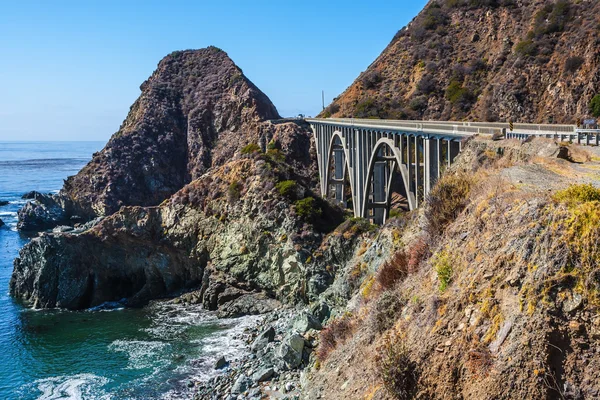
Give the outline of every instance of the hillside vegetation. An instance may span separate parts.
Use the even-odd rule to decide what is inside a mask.
[[[573,123],[585,116],[600,115],[598,89],[600,81],[599,57],[600,3],[592,1],[544,0],[432,0],[408,26],[400,30],[379,57],[323,112],[320,116],[404,119],[465,120]]]
[[[477,139],[469,143],[457,162],[437,185],[423,210],[400,219],[392,219],[377,233],[364,235],[362,244],[346,267],[348,271],[364,270],[352,300],[329,321],[321,335],[316,364],[308,378],[306,398],[346,399],[350,398],[383,399],[433,398],[438,399],[485,399],[598,398],[600,394],[600,356],[597,352],[600,335],[600,251],[597,244],[600,236],[600,190],[589,182],[598,183],[598,156],[572,146],[571,158],[577,158],[580,164],[557,158],[561,145],[546,139],[522,144],[515,141],[494,142]],[[375,263],[372,257],[387,246],[389,250]]]

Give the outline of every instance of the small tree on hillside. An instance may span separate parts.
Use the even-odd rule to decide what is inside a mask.
[[[590,110],[593,116],[596,117],[600,117],[600,94],[596,94],[591,101],[590,106]]]

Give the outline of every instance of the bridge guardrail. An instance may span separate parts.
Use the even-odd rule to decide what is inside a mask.
[[[444,133],[458,135],[491,134],[490,135],[506,133],[516,133],[528,135],[556,135],[565,134],[576,135],[577,131],[585,132],[582,130],[578,130],[575,125],[553,124],[531,124],[517,123],[513,124],[513,131],[509,131],[509,124],[501,122],[474,122],[452,121],[422,121],[400,120],[365,119],[351,118],[328,118],[326,119],[307,119],[308,122],[313,121],[323,123],[339,124],[353,126],[359,126],[367,128],[380,129],[393,128],[414,131],[429,131],[433,133]],[[585,133],[596,133],[586,131]]]

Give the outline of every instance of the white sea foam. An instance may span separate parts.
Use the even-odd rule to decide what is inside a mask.
[[[21,199],[23,200],[17,200],[9,201],[9,204],[23,205],[30,201],[31,200],[25,200]]]
[[[63,400],[70,399],[74,400],[79,399],[109,400],[111,397],[104,391],[103,387],[110,382],[108,378],[102,377],[92,374],[79,374],[75,375],[54,377],[37,380],[30,384],[25,389],[28,391],[38,391],[42,393],[37,400]]]
[[[17,212],[2,211],[4,212],[0,212],[0,217],[15,217],[17,216]]]
[[[127,369],[154,369],[155,371],[159,368],[171,363],[167,354],[170,344],[165,342],[157,341],[127,340],[115,340],[109,347],[110,351],[127,353],[128,359],[128,364]]]
[[[196,379],[201,381],[205,381],[213,377],[221,372],[214,369],[214,365],[217,359],[223,356],[230,362],[239,360],[249,352],[248,347],[243,338],[243,333],[246,328],[258,324],[263,317],[259,316],[247,316],[239,318],[219,320],[219,324],[227,329],[202,339],[192,341],[192,343],[197,344],[202,347],[202,359],[193,362],[194,368],[193,373]]]

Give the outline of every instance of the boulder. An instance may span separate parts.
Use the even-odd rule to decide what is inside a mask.
[[[214,368],[217,369],[221,369],[225,367],[228,363],[223,355],[215,362]]]
[[[251,379],[256,383],[258,383],[266,381],[273,377],[274,373],[274,369],[270,367],[263,367],[259,369],[253,374]]]
[[[117,217],[106,218],[101,225],[80,234],[60,233],[44,234],[31,240],[20,252],[19,257],[15,259],[13,272],[10,283],[10,293],[37,308],[50,308],[83,309],[97,306],[106,302],[125,300],[127,306],[141,306],[153,299],[180,293],[183,289],[196,287],[200,282],[206,261],[200,257],[190,257],[189,253],[161,240],[161,216],[155,209],[129,208]],[[131,235],[123,235],[124,228]]]
[[[52,228],[60,224],[68,221],[68,215],[66,202],[59,195],[48,195],[35,192],[34,200],[28,203],[18,211],[18,217],[19,221],[17,227],[20,231],[40,231]]]
[[[30,200],[35,199],[38,195],[42,195],[42,194],[36,191],[31,191],[22,195],[21,199],[26,200]]]
[[[277,350],[276,355],[278,359],[280,368],[284,370],[288,370],[296,368],[301,364],[303,356],[303,351],[305,342],[302,336],[294,333],[284,337],[280,346]]]
[[[303,312],[293,321],[293,329],[302,335],[311,329],[317,330],[321,330],[322,326],[320,322],[311,314],[307,312]]]
[[[280,302],[274,299],[270,298],[264,293],[246,293],[226,303],[219,304],[219,309],[217,314],[219,318],[233,318],[245,315],[254,315],[263,314],[274,310],[281,306]],[[219,300],[221,299],[221,295],[219,295]]]
[[[258,335],[254,341],[251,346],[251,352],[257,352],[261,350],[269,343],[274,341],[275,334],[275,330],[273,327],[269,327],[269,328],[265,330]]]
[[[5,206],[9,204],[9,201],[1,200],[0,201],[0,206]]]
[[[0,220],[0,227],[4,226],[5,224],[2,220],[1,218]]]
[[[242,374],[236,380],[232,387],[231,392],[235,394],[240,394],[245,392],[246,391],[250,388],[252,384],[252,380],[248,377]]]
[[[324,302],[317,302],[313,304],[312,304],[310,309],[313,316],[318,319],[318,321],[322,323],[326,321],[330,316],[331,310],[330,312],[330,308],[328,304]]]

